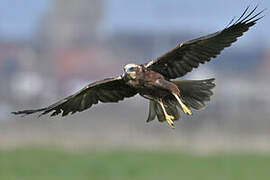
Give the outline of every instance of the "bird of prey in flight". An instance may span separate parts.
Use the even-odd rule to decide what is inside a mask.
[[[192,114],[191,108],[199,110],[205,107],[205,101],[209,101],[212,94],[212,88],[214,88],[214,78],[203,80],[173,80],[185,75],[189,72],[220,54],[223,49],[228,47],[247,31],[251,26],[255,25],[257,21],[263,17],[261,14],[265,10],[255,13],[257,7],[249,11],[248,6],[237,20],[233,19],[226,28],[218,32],[179,44],[173,49],[159,57],[145,64],[138,65],[134,64],[127,64],[124,68],[124,74],[118,77],[109,78],[89,84],[78,92],[55,103],[47,107],[38,109],[12,112],[17,115],[20,114],[25,115],[39,112],[43,115],[51,112],[51,117],[60,114],[63,116],[83,111],[100,102],[107,103],[116,102],[139,94],[143,97],[149,100],[149,113],[147,122],[154,120],[156,116],[160,122],[167,121],[170,126],[174,128],[174,121],[180,119],[180,115],[178,108],[188,115]]]

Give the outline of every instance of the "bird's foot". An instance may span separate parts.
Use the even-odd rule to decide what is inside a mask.
[[[181,106],[184,112],[185,113],[189,115],[192,115],[192,111],[184,104],[182,102]]]
[[[183,103],[177,94],[173,94],[178,102],[180,106],[181,107],[185,114],[192,115],[192,111]]]
[[[168,123],[171,127],[172,128],[174,129],[175,128],[173,120],[174,120],[174,116],[173,116],[166,114],[165,115],[165,119],[166,119]]]

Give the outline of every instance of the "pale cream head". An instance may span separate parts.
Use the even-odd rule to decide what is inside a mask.
[[[140,66],[135,64],[127,64],[127,66],[126,64],[124,68],[125,74],[126,75],[132,79],[135,79],[136,77],[136,73],[138,70],[139,68],[140,70]]]

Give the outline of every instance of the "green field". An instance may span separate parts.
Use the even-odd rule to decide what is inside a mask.
[[[97,180],[101,179],[112,180],[139,180],[143,179],[148,180],[163,180],[172,179],[195,180],[253,180],[270,179],[270,156],[251,154],[243,154],[239,153],[233,154],[224,154],[201,156],[203,155],[193,155],[186,153],[155,151],[133,151],[125,150],[119,151],[115,150],[109,151],[102,151],[92,150],[80,152],[66,152],[59,150],[51,150],[29,149],[7,150],[0,151],[0,180],[37,180],[58,179],[69,180],[89,179]]]

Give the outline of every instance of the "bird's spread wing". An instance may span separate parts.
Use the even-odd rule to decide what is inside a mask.
[[[194,68],[198,67],[200,63],[204,63],[210,60],[218,55],[224,48],[229,47],[232,43],[236,41],[238,37],[242,36],[244,32],[248,31],[249,27],[253,26],[256,22],[264,16],[259,16],[264,10],[254,15],[254,13],[257,7],[256,7],[250,12],[248,12],[249,7],[247,7],[241,16],[234,22],[234,18],[227,27],[221,31],[196,39],[182,43],[170,51],[155,60],[152,61],[145,65],[148,68],[163,75],[168,78],[171,79],[177,78],[183,76],[189,72]]]
[[[42,112],[41,116],[42,115],[52,112],[51,116],[57,115],[62,112],[62,117],[70,113],[80,112],[91,107],[93,104],[97,104],[99,102],[117,102],[127,97],[131,97],[137,94],[136,89],[133,88],[127,85],[121,76],[116,78],[110,78],[99,81],[93,83],[88,85],[78,92],[45,108],[38,109],[34,110],[28,110],[13,112],[13,114],[21,114],[25,115],[30,114],[37,112]]]

